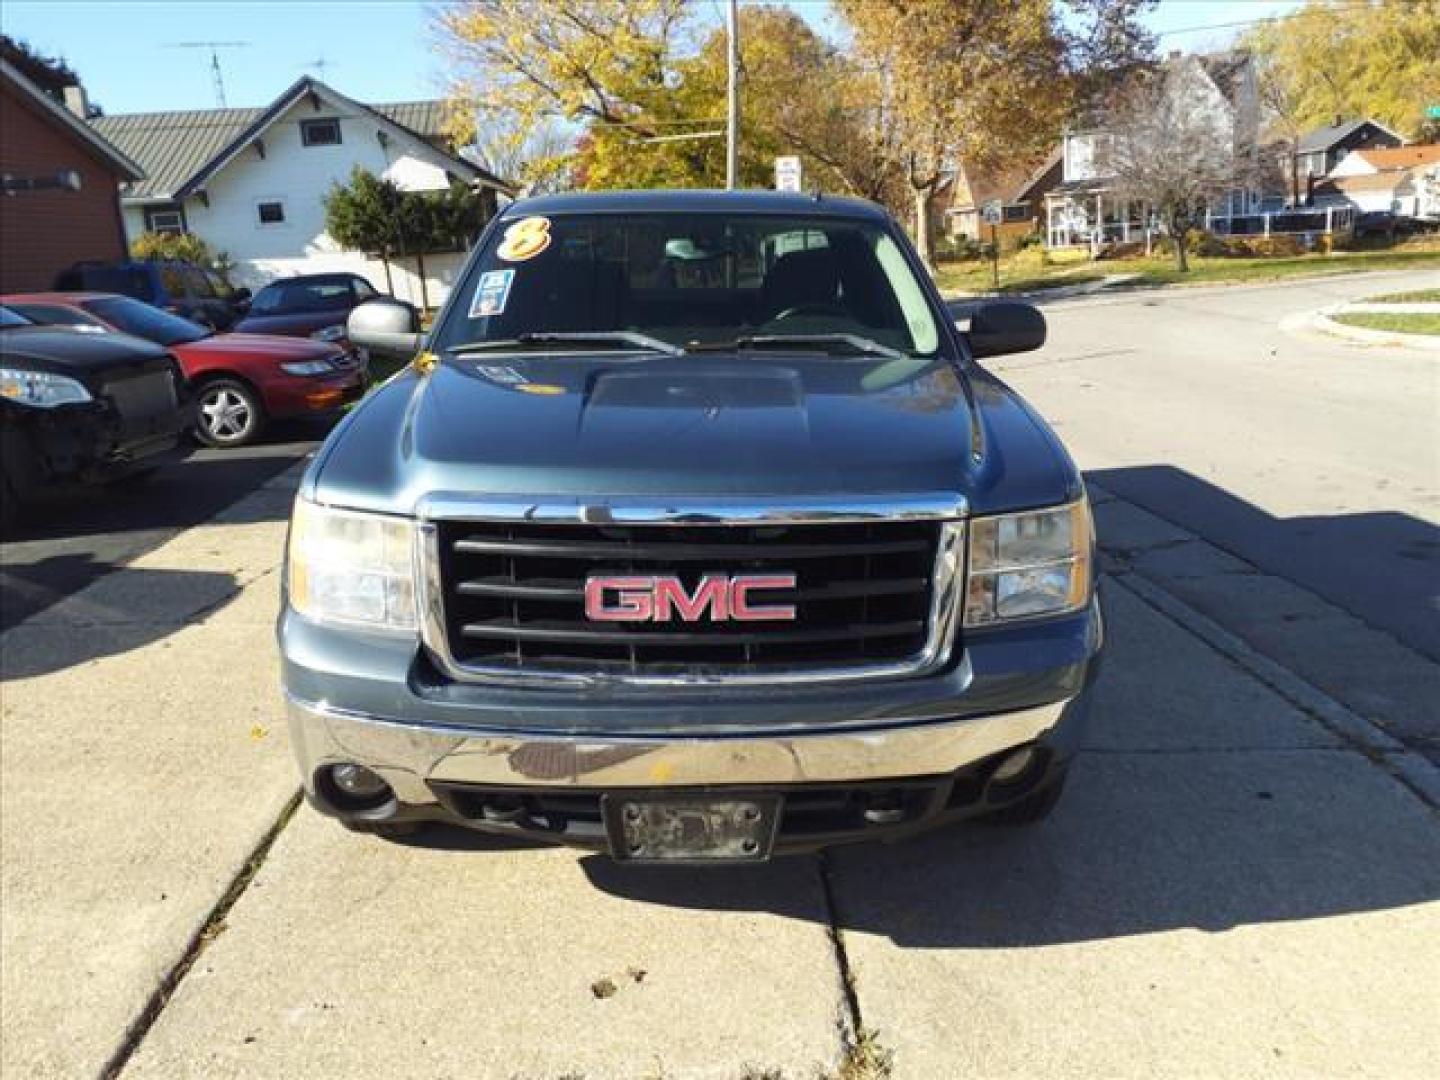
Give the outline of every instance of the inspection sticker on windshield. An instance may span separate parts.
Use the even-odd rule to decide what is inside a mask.
[[[469,317],[473,319],[500,314],[504,312],[515,274],[513,267],[506,269],[486,272],[481,275],[469,311]]]

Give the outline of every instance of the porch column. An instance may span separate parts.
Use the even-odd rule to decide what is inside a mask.
[[[1325,213],[1325,235],[1331,235],[1333,226],[1333,207],[1327,205]]]
[[[1264,229],[1264,237],[1269,238],[1271,231],[1271,213],[1266,211],[1263,215]]]

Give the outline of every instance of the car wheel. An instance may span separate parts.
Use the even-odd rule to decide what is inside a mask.
[[[257,439],[265,425],[264,411],[255,391],[246,384],[230,379],[216,379],[203,384],[196,395],[196,423],[194,431],[198,440],[205,445],[213,447],[228,447],[244,445]]]
[[[1008,826],[1023,826],[1037,823],[1047,818],[1057,805],[1062,795],[1068,774],[1067,769],[1062,771],[1046,785],[1015,802],[979,817],[975,820],[985,824]]]

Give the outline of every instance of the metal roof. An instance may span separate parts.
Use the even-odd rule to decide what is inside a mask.
[[[1361,118],[1315,129],[1300,137],[1298,153],[1320,152],[1328,149],[1367,124],[1374,126],[1399,140],[1399,136],[1385,125],[1368,118]]]
[[[817,195],[761,190],[662,189],[653,190],[577,192],[539,196],[517,200],[504,209],[502,217],[509,218],[538,214],[564,213],[727,212],[833,216],[880,221],[888,220],[888,213],[876,204],[865,200],[841,196]]]
[[[146,179],[125,189],[126,199],[166,199],[178,194],[258,122],[308,87],[306,79],[291,87],[273,104],[265,107],[175,111],[100,116],[91,121],[94,130],[144,167]],[[443,100],[423,100],[363,106],[444,150],[445,104]],[[484,172],[467,163],[468,171]]]

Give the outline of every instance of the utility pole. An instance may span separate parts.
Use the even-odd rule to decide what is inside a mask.
[[[728,73],[727,96],[727,129],[726,190],[734,190],[738,184],[739,100],[739,76],[738,17],[737,0],[729,0],[728,6],[727,63]]]
[[[235,41],[197,41],[195,42],[173,43],[167,47],[193,49],[207,49],[210,55],[213,83],[218,107],[223,108],[227,105],[225,94],[222,69],[217,52],[223,48],[234,48],[247,47],[252,43]]]

